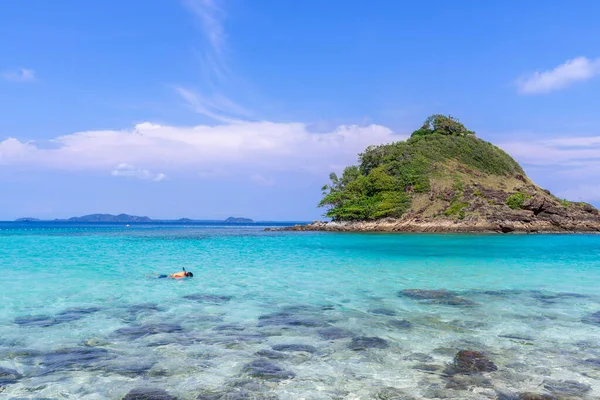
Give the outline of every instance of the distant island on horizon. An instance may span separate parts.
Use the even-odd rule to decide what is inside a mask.
[[[139,223],[162,222],[178,222],[183,223],[206,222],[213,222],[233,224],[250,223],[255,223],[255,221],[249,218],[241,217],[229,217],[224,220],[196,220],[187,218],[183,218],[171,220],[167,219],[152,219],[146,216],[136,216],[122,213],[117,215],[109,214],[91,214],[78,217],[73,217],[66,219],[60,219],[46,220],[30,217],[25,217],[16,219],[15,222],[41,222],[45,221],[54,222],[59,222],[104,223]]]

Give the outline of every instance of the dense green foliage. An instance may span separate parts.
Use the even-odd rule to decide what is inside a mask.
[[[512,194],[507,198],[506,202],[508,206],[512,209],[520,209],[522,208],[525,201],[526,200],[531,196],[525,193],[521,192],[517,192],[517,193]]]
[[[462,137],[476,134],[474,132],[469,130],[456,118],[439,114],[434,114],[426,119],[422,127],[412,133],[412,137],[418,136],[422,136],[434,134],[453,136],[460,136]]]
[[[371,220],[386,217],[399,217],[410,207],[412,193],[429,193],[431,184],[430,179],[433,174],[439,173],[439,167],[453,161],[466,168],[493,175],[508,176],[523,172],[520,166],[505,152],[493,145],[477,138],[454,118],[435,115],[427,119],[419,134],[414,133],[409,140],[380,146],[372,146],[359,156],[360,165],[347,167],[341,177],[331,174],[331,183],[323,187],[323,199],[318,206],[329,207],[326,215],[335,220]],[[455,185],[463,184],[459,180]]]
[[[444,212],[444,215],[449,216],[457,216],[461,219],[464,218],[465,214],[463,209],[469,206],[469,203],[463,202],[457,202],[459,201],[452,203],[448,209]]]

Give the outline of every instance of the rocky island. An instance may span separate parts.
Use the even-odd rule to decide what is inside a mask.
[[[339,178],[334,172],[330,176],[331,182],[323,187],[323,199],[318,206],[327,208],[326,216],[332,220],[287,228],[295,230],[412,232],[600,232],[600,213],[592,205],[558,198],[529,179],[520,165],[503,150],[479,138],[455,118],[441,115],[432,115],[408,140],[367,148],[359,157],[359,165],[347,167]]]
[[[229,217],[223,221],[224,223],[235,224],[243,224],[254,223],[254,220],[250,219],[251,218],[239,217]]]

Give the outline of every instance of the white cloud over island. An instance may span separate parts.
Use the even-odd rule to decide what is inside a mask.
[[[48,142],[27,141],[11,138],[0,141],[0,167],[27,170],[98,172],[120,178],[136,179],[149,182],[158,182],[184,174],[200,180],[231,179],[241,178],[260,186],[270,186],[284,183],[281,175],[289,172],[319,175],[324,180],[330,171],[341,171],[345,166],[357,163],[357,155],[369,146],[403,140],[408,136],[393,133],[392,129],[379,125],[342,125],[325,132],[312,132],[305,123],[235,122],[212,125],[182,126],[162,125],[146,122],[124,130],[99,130],[79,132],[57,137]],[[596,182],[600,172],[600,136],[575,136],[533,141],[516,141],[500,143],[501,147],[539,178],[550,177],[560,184],[556,194],[575,200],[600,201],[600,191]]]
[[[589,59],[585,57],[577,57],[557,66],[551,70],[536,72],[528,76],[523,77],[517,81],[519,92],[522,94],[540,94],[562,89],[566,88],[578,82],[586,81],[600,74],[600,58],[594,59]]]
[[[48,143],[28,142],[10,138],[0,142],[0,165],[72,171],[85,170],[108,171],[114,176],[125,176],[151,180],[163,180],[170,171],[193,171],[199,178],[203,171],[221,171],[225,173],[243,173],[257,184],[270,185],[275,181],[267,175],[260,175],[266,171],[282,171],[297,170],[312,173],[326,173],[336,166],[355,163],[358,155],[369,145],[393,142],[406,138],[381,125],[358,126],[354,125],[342,125],[328,132],[320,133],[310,131],[306,123],[249,122],[237,122],[216,125],[182,126],[160,125],[146,122],[137,125],[131,130],[111,130],[79,132],[58,137]],[[157,174],[149,171],[162,171]]]
[[[552,139],[522,142],[517,141],[503,143],[499,146],[506,151],[517,160],[524,165],[526,170],[531,168],[540,177],[550,180],[555,180],[561,183],[561,187],[556,194],[565,198],[576,201],[586,201],[591,202],[600,201],[600,186],[597,182],[600,175],[600,136],[573,136],[571,137],[561,137]]]

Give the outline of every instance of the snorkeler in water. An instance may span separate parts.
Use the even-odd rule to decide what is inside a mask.
[[[182,272],[179,272],[168,275],[158,275],[158,278],[164,278],[179,279],[190,278],[194,277],[192,272],[187,272],[184,267]]]

